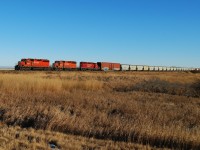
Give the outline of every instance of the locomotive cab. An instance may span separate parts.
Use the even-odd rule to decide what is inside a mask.
[[[55,61],[52,65],[52,66],[55,71],[58,67],[59,69],[60,63],[59,62],[61,61]]]
[[[22,60],[17,62],[19,63],[15,66],[15,70],[19,70],[24,67],[26,67],[26,65],[30,63],[27,62],[27,59],[20,59]]]

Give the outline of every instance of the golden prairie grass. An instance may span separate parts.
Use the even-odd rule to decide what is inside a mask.
[[[13,75],[2,75],[1,73],[0,78],[0,88],[1,90],[10,91],[16,91],[39,92],[47,92],[45,91],[54,92],[60,92],[64,90],[75,90],[79,89],[86,90],[92,90],[101,89],[103,85],[103,83],[99,81],[93,80],[80,81],[78,80],[64,80],[56,78],[56,79],[41,78],[34,74],[29,76],[21,74]]]
[[[108,139],[116,141],[132,142],[164,148],[193,149],[198,149],[200,146],[200,107],[200,100],[198,95],[194,94],[192,86],[200,76],[198,74],[184,73],[153,73],[141,72],[137,73],[133,72],[109,72],[107,73],[93,72],[22,72],[17,74],[13,73],[8,73],[0,74],[0,100],[1,104],[0,109],[0,118],[2,122],[12,126],[19,125],[24,128],[46,129],[53,131],[58,131],[67,134],[71,134],[99,138],[104,140]],[[189,95],[186,95],[182,89],[184,85]],[[120,88],[123,90],[115,90]]]
[[[50,143],[54,144],[57,148],[60,148],[64,150],[68,150],[93,149],[128,149],[147,150],[154,149],[149,146],[145,146],[137,144],[121,142],[114,142],[110,140],[105,141],[103,140],[99,140],[92,138],[87,138],[79,136],[68,135],[56,132],[54,132],[46,130],[35,130],[31,128],[27,129],[23,129],[19,127],[8,127],[4,125],[0,125],[0,150],[22,149],[39,150],[50,150]]]

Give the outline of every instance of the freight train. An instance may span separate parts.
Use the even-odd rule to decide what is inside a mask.
[[[25,59],[21,59],[15,67],[15,70],[56,70],[60,71],[69,70],[79,70],[83,71],[83,70],[102,71],[189,71],[196,70],[193,68],[179,67],[175,67],[157,66],[137,65],[124,64],[107,62],[96,62],[98,63],[92,62],[80,62],[80,66],[78,68],[77,66],[77,62],[75,61],[67,61],[61,60],[55,61],[50,67],[50,61],[47,59],[36,59],[29,58]]]

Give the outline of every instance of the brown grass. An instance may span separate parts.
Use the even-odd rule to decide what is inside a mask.
[[[200,112],[199,83],[200,75],[189,73],[153,73],[141,72],[137,73],[133,72],[109,72],[105,73],[95,72],[16,72],[5,72],[0,74],[0,121],[8,125],[13,126],[19,125],[23,128],[27,128],[31,127],[37,129],[43,129],[53,131],[58,131],[66,134],[70,134],[88,137],[93,137],[105,140],[107,139],[115,141],[131,142],[146,145],[151,145],[152,147],[186,149],[200,149]]]
[[[4,91],[12,91],[19,92],[23,91],[32,92],[57,92],[75,90],[80,90],[78,89],[85,90],[94,90],[101,89],[103,85],[100,81],[94,80],[81,81],[77,79],[78,80],[66,80],[58,78],[54,79],[46,78],[42,78],[36,74],[35,74],[28,76],[25,74],[16,75],[8,74],[10,75],[1,74],[0,77],[0,89]]]
[[[123,149],[142,150],[144,149],[149,150],[154,149],[149,146],[145,146],[137,144],[128,143],[122,142],[114,142],[110,140],[99,140],[92,138],[87,138],[79,136],[68,135],[56,132],[54,132],[46,130],[35,130],[31,128],[27,129],[18,127],[8,127],[4,125],[0,125],[0,150],[12,150],[16,149],[17,150],[27,149],[34,150],[50,150],[50,144],[51,144],[55,145],[57,149],[58,148],[65,150],[70,150],[91,149]]]
[[[183,96],[194,97],[199,97],[200,95],[199,90],[200,92],[200,81],[198,80],[196,80],[196,82],[189,83],[171,82],[166,81],[158,78],[151,78],[153,79],[145,80],[143,81],[137,84],[136,84],[121,86],[115,88],[113,89],[119,92],[124,92],[137,91],[153,93],[163,93],[167,94]]]

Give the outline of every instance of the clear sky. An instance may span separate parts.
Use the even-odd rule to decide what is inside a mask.
[[[200,67],[200,0],[0,0],[0,66],[13,66],[22,58],[48,58],[51,62],[58,60],[93,61],[105,61],[118,62],[128,64],[144,64],[151,65],[174,66]]]

